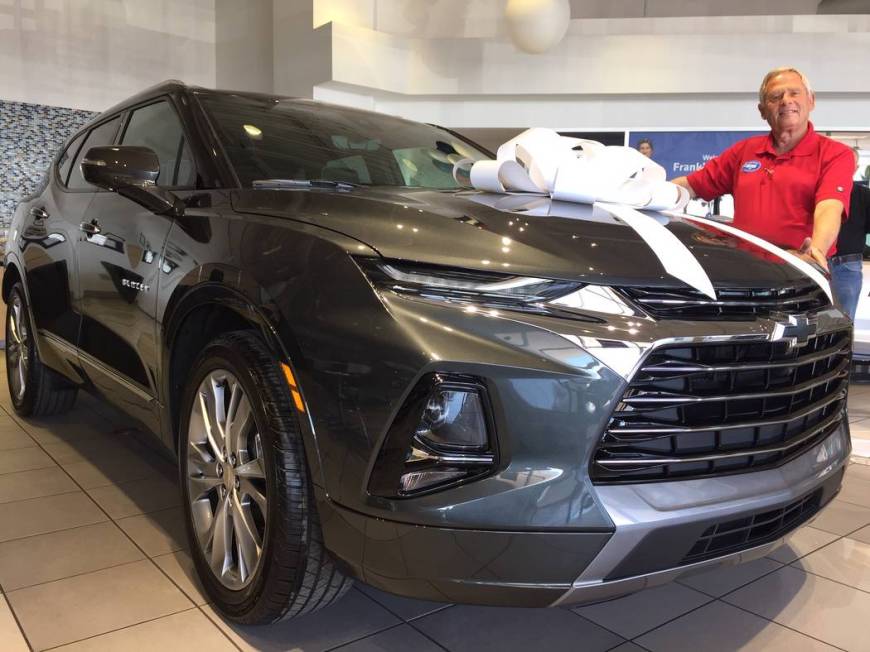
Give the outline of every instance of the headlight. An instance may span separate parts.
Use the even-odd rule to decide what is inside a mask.
[[[369,482],[369,492],[374,495],[397,498],[411,496],[489,475],[496,467],[496,446],[486,389],[482,381],[473,377],[439,374],[429,374],[422,379],[411,392],[391,425],[374,466]]]
[[[360,258],[356,261],[370,280],[378,289],[387,289],[401,293],[418,295],[423,297],[506,307],[529,308],[570,294],[583,287],[583,283],[468,270],[430,265],[420,265],[403,262]]]

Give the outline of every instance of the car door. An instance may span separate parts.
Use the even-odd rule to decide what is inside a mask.
[[[35,326],[40,335],[40,355],[46,364],[76,379],[77,355],[75,349],[79,333],[80,321],[76,256],[74,246],[79,237],[82,219],[96,192],[95,188],[83,180],[79,166],[84,150],[91,147],[110,144],[114,141],[121,119],[115,115],[82,132],[72,139],[48,174],[46,186],[39,196],[30,202],[28,219],[21,233],[11,235],[20,242],[29,298]]]
[[[98,193],[86,213],[87,231],[78,241],[79,274],[82,320],[78,344],[81,364],[95,385],[105,397],[159,433],[156,377],[159,351],[155,316],[161,253],[172,223],[172,217],[154,214],[131,200],[116,193]],[[195,181],[195,171],[180,121],[168,97],[130,109],[119,144],[150,147],[158,155],[161,171],[156,185],[168,188],[190,188]]]

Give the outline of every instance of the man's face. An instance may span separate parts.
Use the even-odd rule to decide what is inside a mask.
[[[769,124],[774,133],[789,130],[800,130],[807,125],[811,112],[814,108],[814,98],[807,90],[798,74],[791,72],[786,72],[775,76],[767,84],[764,102],[758,106],[761,115]]]

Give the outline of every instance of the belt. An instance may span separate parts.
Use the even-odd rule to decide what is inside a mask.
[[[842,263],[858,261],[863,261],[863,254],[859,253],[853,254],[836,255],[829,258],[830,261],[834,263]]]

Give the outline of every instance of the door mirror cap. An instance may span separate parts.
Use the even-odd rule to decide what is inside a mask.
[[[102,146],[89,149],[81,162],[81,169],[84,179],[95,186],[115,192],[134,201],[156,214],[168,214],[178,218],[184,213],[184,203],[175,194],[156,185],[160,170],[159,160],[154,151],[145,146],[121,146]]]
[[[86,181],[103,189],[117,191],[123,186],[135,185],[142,186],[155,185],[160,171],[158,156],[150,148],[137,146],[104,146],[90,148],[81,162],[81,171]]]

